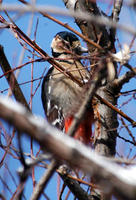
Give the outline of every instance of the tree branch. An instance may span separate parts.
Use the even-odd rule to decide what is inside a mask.
[[[112,12],[112,16],[113,22],[116,22],[116,24],[119,20],[119,14],[120,14],[123,2],[123,0],[115,0],[114,3],[113,11]],[[111,38],[113,43],[115,42],[116,28],[111,28],[110,31]]]
[[[90,174],[96,177],[96,182],[98,182],[106,193],[108,187],[108,192],[113,192],[114,195],[118,196],[122,199],[135,200],[136,196],[135,197],[136,183],[136,178],[134,175],[134,168],[131,174],[131,168],[126,169],[110,162],[109,162],[104,158],[100,156],[93,152],[78,141],[73,140],[75,139],[70,138],[66,135],[62,134],[60,131],[55,128],[50,126],[46,121],[38,117],[37,118],[24,109],[21,105],[10,100],[6,98],[0,97],[0,117],[16,127],[19,131],[24,132],[28,135],[35,139],[40,144],[42,148],[47,150],[55,155],[57,159],[65,161],[74,167],[77,167]]]
[[[101,46],[102,46],[104,50],[104,47],[108,47],[110,45],[106,42],[109,42],[108,35],[108,34],[105,28],[105,25],[99,24],[99,25],[95,23],[99,17],[101,17],[102,16],[100,11],[97,6],[95,2],[82,0],[76,1],[71,1],[63,0],[63,1],[68,9],[70,10],[72,16],[75,17],[75,20],[77,24],[81,30],[83,34],[84,35]],[[88,18],[80,18],[77,16],[73,15],[73,11],[78,13],[86,13],[88,16]],[[90,46],[88,42],[88,48],[90,53],[94,51],[95,48],[91,45]],[[96,20],[95,22],[89,19],[93,19],[91,18],[95,18]],[[101,35],[101,38],[98,37]],[[100,39],[100,41],[98,40]],[[99,41],[99,44],[98,42]]]
[[[62,22],[46,13],[47,12],[40,12],[43,16],[49,19],[62,26],[66,28],[71,31],[77,35],[85,41],[99,49],[102,49],[102,47],[98,44],[88,38],[76,30],[71,27],[67,24]],[[20,0],[19,1],[26,5],[29,5],[29,3],[23,0],[24,1]]]
[[[39,199],[42,194],[42,193],[46,186],[49,180],[52,176],[54,172],[58,166],[58,164],[56,160],[52,160],[51,163],[48,168],[45,172],[44,174],[36,186],[33,193],[31,197],[31,200],[35,200]]]
[[[80,200],[92,200],[92,199],[91,195],[88,195],[86,191],[85,193],[85,190],[82,189],[80,185],[76,180],[69,178],[69,177],[66,170],[65,170],[63,166],[61,166],[58,170],[58,172],[60,176],[64,182],[70,190],[76,197],[77,198]]]
[[[129,71],[124,74],[117,79],[114,80],[116,81],[114,81],[116,89],[121,89],[124,84],[130,81],[130,79],[134,77],[135,75],[136,77],[136,68],[133,68],[133,71]]]
[[[6,57],[2,46],[0,44],[0,64],[4,74],[5,73],[6,73],[10,71],[10,73],[9,73],[5,76],[8,82],[14,96],[16,100],[26,106],[27,109],[30,110],[29,106],[23,94],[21,89],[20,88],[18,83],[13,72],[10,70],[12,69]]]

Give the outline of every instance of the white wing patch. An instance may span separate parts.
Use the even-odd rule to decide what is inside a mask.
[[[55,125],[59,124],[61,125],[63,123],[63,119],[61,109],[60,107],[59,109],[57,105],[53,105],[55,106],[51,109],[56,109],[57,111],[58,116],[52,123],[53,126],[57,126]]]
[[[50,97],[51,91],[51,86],[49,86],[48,89],[48,96],[47,109],[47,116],[49,114],[51,107],[51,101]]]

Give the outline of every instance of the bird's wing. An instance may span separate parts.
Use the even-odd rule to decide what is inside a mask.
[[[42,84],[42,88],[41,95],[43,107],[48,121],[54,126],[55,126],[60,129],[62,130],[64,127],[64,116],[63,116],[61,108],[58,107],[52,99],[50,94],[51,90],[50,86],[49,85],[49,80],[50,80],[53,69],[53,67],[51,67],[48,72],[46,76],[45,76]]]

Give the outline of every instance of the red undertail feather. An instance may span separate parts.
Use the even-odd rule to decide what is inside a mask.
[[[84,143],[87,144],[91,143],[92,129],[92,125],[94,121],[93,116],[93,114],[89,112],[85,115],[85,116],[83,120],[81,122],[75,134],[74,138],[79,140]],[[67,133],[72,122],[74,118],[73,116],[69,116],[66,120],[65,118],[65,132]]]

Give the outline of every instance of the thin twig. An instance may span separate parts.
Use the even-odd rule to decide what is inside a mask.
[[[133,68],[133,70],[127,72],[121,76],[117,79],[115,79],[115,83],[119,89],[120,88],[126,83],[129,82],[130,79],[136,76],[136,68]]]
[[[44,174],[36,186],[33,193],[31,197],[31,200],[35,200],[39,199],[42,194],[43,191],[49,180],[52,176],[58,166],[58,162],[56,160],[52,160],[51,163],[48,168],[45,172]]]
[[[121,116],[121,121],[123,125],[132,139],[134,144],[135,144],[136,147],[136,142],[135,138],[126,124],[123,118]]]
[[[87,192],[84,191],[81,187],[77,180],[76,180],[69,178],[70,177],[65,174],[59,173],[60,177],[62,178],[64,182],[68,187],[70,190],[76,197],[77,198],[80,200],[91,200],[91,195],[88,195]]]
[[[113,110],[124,118],[131,123],[134,128],[136,125],[136,121],[135,121],[123,112],[114,106],[109,102],[103,98],[96,94],[95,95],[97,99],[98,99],[103,103]]]

